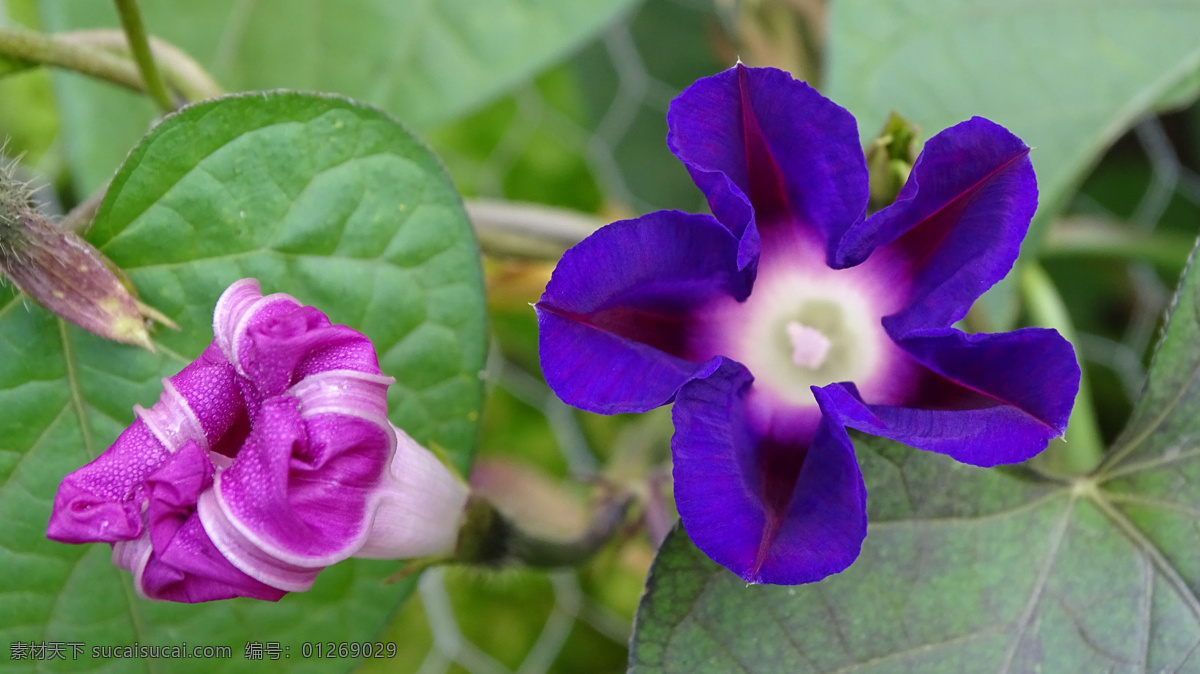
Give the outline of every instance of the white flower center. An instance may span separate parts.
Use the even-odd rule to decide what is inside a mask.
[[[791,321],[784,327],[792,346],[792,362],[797,366],[811,370],[818,370],[825,361],[830,351],[831,342],[820,330],[796,321]]]
[[[699,356],[726,355],[745,365],[754,377],[756,393],[788,408],[813,406],[817,404],[810,388],[837,382],[854,382],[862,393],[885,402],[896,397],[889,391],[906,376],[899,369],[906,360],[882,328],[881,317],[896,310],[909,289],[867,264],[844,270],[834,270],[825,265],[823,250],[815,245],[786,245],[773,247],[762,259],[752,293],[744,302],[722,301],[712,305],[706,321],[711,331],[694,345]]]

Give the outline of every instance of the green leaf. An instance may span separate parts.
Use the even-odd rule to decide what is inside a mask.
[[[481,390],[478,376],[485,353],[485,321],[481,272],[468,220],[437,159],[397,123],[379,111],[341,98],[287,93],[232,96],[192,107],[165,120],[134,150],[115,179],[88,238],[129,274],[145,301],[174,319],[182,329],[157,333],[158,355],[105,341],[67,325],[5,290],[0,307],[0,512],[0,634],[6,642],[41,640],[107,645],[140,643],[232,646],[233,659],[175,661],[171,671],[248,670],[256,664],[241,657],[246,641],[277,641],[290,648],[289,669],[324,670],[323,663],[300,657],[303,641],[361,641],[375,638],[412,584],[384,585],[381,580],[400,566],[395,562],[350,560],[323,571],[311,592],[286,596],[279,604],[238,600],[190,606],[149,602],[136,598],[127,573],[112,567],[108,545],[71,546],[43,538],[53,496],[62,476],[99,454],[133,418],[132,404],[152,405],[161,393],[159,378],[175,373],[211,342],[211,311],[220,292],[238,277],[257,276],[266,292],[287,292],[372,337],[385,372],[398,378],[389,395],[390,419],[422,443],[440,445],[464,471],[473,452]],[[113,665],[85,657],[74,666],[91,669]],[[137,660],[137,671],[161,669],[154,660]]]
[[[141,1],[147,27],[154,34],[180,46],[206,66],[231,91],[284,87],[341,93],[379,105],[411,124],[424,126],[459,116],[494,98],[569,52],[631,5],[633,0],[486,0],[399,0],[388,2],[349,0],[334,3],[311,0],[212,1],[181,3],[174,0]],[[57,84],[71,163],[80,191],[89,192],[100,187],[153,117],[153,108],[140,96],[64,73]],[[55,31],[119,26],[112,3],[52,0],[41,7],[46,30]]]
[[[750,586],[708,560],[678,528],[659,551],[637,619],[631,662],[635,671],[698,672],[755,671],[956,674],[967,671],[1034,672],[1200,672],[1200,469],[1200,307],[1200,272],[1193,267],[1181,284],[1165,335],[1151,369],[1148,387],[1127,428],[1096,474],[1071,483],[1042,482],[1016,469],[980,469],[958,464],[948,458],[861,436],[855,442],[868,489],[869,532],[860,559],[846,572],[807,587]]]
[[[894,110],[921,126],[926,136],[978,114],[1006,126],[1035,149],[1031,156],[1038,175],[1042,207],[1034,228],[1039,231],[1064,202],[1098,156],[1139,117],[1160,103],[1178,105],[1180,94],[1195,90],[1180,83],[1200,71],[1200,5],[1169,0],[1089,4],[1084,8],[1073,0],[1045,0],[1034,3],[1018,0],[904,0],[882,3],[871,0],[846,0],[832,4],[828,58],[828,95],[858,116],[860,133],[868,140],[881,128],[890,110]],[[1027,255],[1038,246],[1036,234],[1024,244]]]
[[[3,58],[0,58],[0,78],[13,74],[23,72],[33,67],[30,63]]]
[[[58,119],[47,71],[26,62],[0,58],[0,144],[4,144],[4,153],[10,157],[21,156],[22,162],[28,166],[37,166],[53,145],[58,134]],[[36,8],[27,0],[0,0],[0,27],[8,28],[19,27],[35,29]]]

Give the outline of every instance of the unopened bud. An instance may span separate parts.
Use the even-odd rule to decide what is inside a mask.
[[[103,254],[76,234],[60,229],[30,205],[28,186],[13,178],[13,165],[0,167],[0,272],[23,293],[49,311],[82,328],[109,339],[154,351],[146,325],[146,316],[162,317],[152,310],[147,315]]]
[[[918,127],[893,111],[880,134],[867,148],[867,161],[870,178],[870,210],[874,212],[892,203],[907,179],[918,154],[920,131]]]

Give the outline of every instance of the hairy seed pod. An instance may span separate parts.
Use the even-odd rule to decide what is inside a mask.
[[[0,167],[0,272],[23,293],[49,311],[82,328],[108,339],[153,350],[143,311],[107,258],[97,249],[77,235],[57,227],[30,204],[28,186],[14,178],[14,165]]]

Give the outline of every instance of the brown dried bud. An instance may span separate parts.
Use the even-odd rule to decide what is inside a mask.
[[[48,310],[82,328],[108,339],[153,350],[142,307],[114,270],[110,261],[94,247],[73,233],[62,230],[42,215],[30,204],[28,187],[13,178],[13,165],[0,167],[0,271],[23,293]]]

